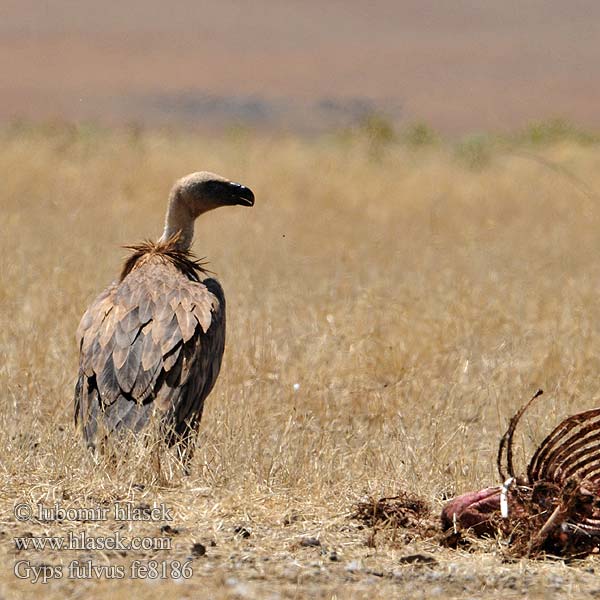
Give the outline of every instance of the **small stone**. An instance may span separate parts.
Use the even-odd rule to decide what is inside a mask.
[[[160,532],[169,535],[174,535],[179,534],[179,529],[171,527],[171,526],[167,524],[162,526],[161,525]]]
[[[366,574],[371,575],[377,577],[382,577],[384,576],[384,572],[380,570],[366,569],[365,572]]]
[[[550,586],[556,589],[561,589],[564,583],[564,579],[561,576],[557,575],[550,575],[548,578],[548,582]]]
[[[299,514],[294,510],[293,510],[286,514],[282,520],[282,524],[285,526],[288,526],[295,522],[299,520]]]
[[[408,555],[398,558],[398,562],[402,564],[436,564],[437,562],[435,558],[431,556],[423,554],[414,554]]]
[[[300,542],[300,546],[305,547],[317,547],[321,546],[321,542],[316,538],[312,537],[307,537],[309,538],[303,538]]]
[[[251,536],[251,532],[245,527],[241,526],[238,526],[234,527],[234,533],[239,536],[245,539],[249,538]]]
[[[361,561],[353,560],[355,561],[351,561],[345,566],[345,570],[349,572],[356,572],[361,570],[362,566],[360,562]]]
[[[203,556],[206,554],[206,548],[203,544],[199,543],[194,543],[191,548],[191,552],[194,557],[198,557]]]

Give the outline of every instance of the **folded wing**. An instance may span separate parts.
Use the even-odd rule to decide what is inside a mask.
[[[93,446],[100,424],[109,434],[122,429],[138,431],[144,426],[154,411],[158,411],[173,433],[181,435],[196,428],[201,417],[204,400],[211,390],[218,375],[224,348],[225,330],[225,301],[222,289],[216,280],[208,279],[202,282],[191,280],[168,262],[148,262],[133,270],[118,284],[113,284],[97,297],[82,318],[77,334],[80,346],[80,371],[75,396],[75,420],[81,420],[86,440]]]

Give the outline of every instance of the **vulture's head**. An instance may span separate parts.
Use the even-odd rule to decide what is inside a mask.
[[[231,206],[235,205],[248,206],[254,206],[254,194],[250,189],[238,183],[232,182],[221,176],[209,172],[201,171],[186,176],[177,181],[172,191],[172,195],[179,196],[194,218],[207,211],[223,206]]]

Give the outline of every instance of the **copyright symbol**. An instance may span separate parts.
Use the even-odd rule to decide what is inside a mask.
[[[32,509],[30,505],[26,503],[19,503],[14,508],[14,514],[15,518],[19,521],[29,521],[32,515]]]

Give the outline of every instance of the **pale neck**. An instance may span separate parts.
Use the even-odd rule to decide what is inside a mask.
[[[179,234],[179,238],[175,246],[182,250],[188,250],[192,243],[194,231],[194,219],[185,203],[178,192],[175,191],[171,193],[167,210],[164,229],[160,242],[165,242],[177,234]]]

